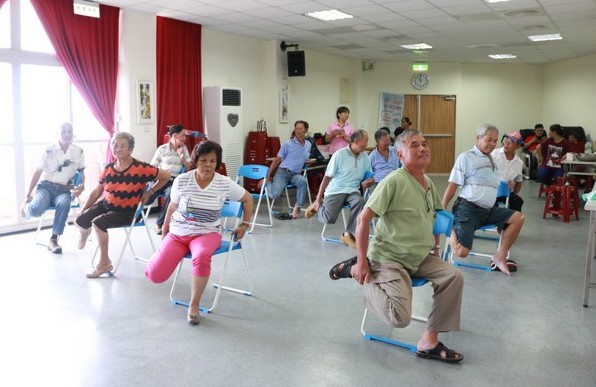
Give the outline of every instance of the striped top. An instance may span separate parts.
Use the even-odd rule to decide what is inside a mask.
[[[99,183],[103,185],[104,190],[103,197],[107,209],[111,211],[117,211],[134,212],[144,192],[147,183],[156,179],[159,169],[139,160],[133,159],[132,163],[126,170],[119,172],[114,169],[114,162],[107,165],[99,177]]]
[[[173,150],[169,142],[158,147],[155,152],[150,164],[161,169],[167,170],[170,173],[172,181],[179,173],[184,165],[182,159],[177,151]],[[192,162],[186,145],[182,145],[183,153],[183,157],[186,162]]]
[[[459,196],[479,206],[487,209],[493,207],[495,203],[497,195],[497,190],[500,183],[499,172],[496,165],[491,160],[490,156],[485,155],[475,146],[471,150],[461,153],[458,157],[452,170],[448,181],[454,183],[461,187],[461,191]]]
[[[215,232],[221,232],[221,211],[224,203],[227,199],[238,201],[243,197],[245,190],[228,177],[215,173],[212,181],[206,188],[202,189],[195,180],[195,170],[178,175],[174,181],[170,194],[171,202],[177,204],[178,208],[172,215],[169,231],[178,236],[197,235]]]

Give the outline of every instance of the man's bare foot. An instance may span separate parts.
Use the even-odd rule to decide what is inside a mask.
[[[502,272],[507,275],[511,276],[511,273],[508,267],[506,257],[500,256],[499,254],[495,254],[492,258],[492,260],[495,264],[500,270]]]
[[[298,209],[294,209],[293,213],[292,214],[292,215],[294,219],[299,219],[301,216],[301,212],[299,208]]]

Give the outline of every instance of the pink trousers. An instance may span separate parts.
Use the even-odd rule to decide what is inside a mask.
[[[148,279],[154,283],[161,283],[166,281],[172,274],[181,260],[190,250],[192,258],[192,276],[209,276],[211,271],[211,259],[214,252],[219,248],[221,241],[221,234],[214,232],[209,234],[185,236],[178,236],[168,233],[163,240],[157,252],[155,253],[146,267],[145,274]]]

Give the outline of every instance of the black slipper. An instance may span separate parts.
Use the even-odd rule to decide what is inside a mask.
[[[515,261],[511,260],[507,260],[506,262],[509,270],[511,272],[516,272],[517,270],[517,264]],[[490,266],[492,271],[501,271],[499,267],[492,261],[491,262]]]
[[[448,348],[440,342],[439,342],[436,347],[430,350],[424,351],[417,350],[416,353],[418,357],[436,360],[448,363],[456,363],[463,360],[464,356],[457,352]],[[445,357],[441,356],[441,352],[445,352]]]
[[[281,212],[283,213],[279,213],[275,214],[275,218],[281,220],[289,220],[294,219],[293,215],[287,212]]]
[[[357,263],[357,257],[354,257],[347,260],[341,262],[332,267],[332,268],[329,272],[329,277],[333,280],[337,280],[343,278],[352,278],[350,270],[352,266]]]

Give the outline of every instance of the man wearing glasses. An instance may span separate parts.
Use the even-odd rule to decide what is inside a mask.
[[[25,200],[21,207],[20,213],[24,218],[39,217],[51,206],[55,206],[55,213],[51,237],[48,246],[48,250],[55,254],[62,254],[62,248],[58,243],[58,239],[63,233],[71,205],[72,196],[78,197],[84,189],[84,154],[82,148],[72,144],[73,134],[73,126],[69,123],[63,123],[60,128],[59,141],[48,146],[45,150],[31,180]],[[74,177],[77,172],[81,172],[82,179],[79,185],[73,187]]]
[[[329,272],[331,279],[352,278],[364,287],[366,308],[374,311],[386,324],[399,328],[408,326],[411,320],[412,288],[411,276],[427,278],[433,285],[434,292],[432,309],[425,330],[417,344],[417,356],[449,363],[457,363],[463,359],[463,355],[447,347],[438,340],[439,332],[456,331],[460,329],[460,314],[464,280],[461,271],[449,263],[439,258],[439,235],[433,237],[433,227],[436,210],[443,210],[441,199],[433,183],[425,173],[431,159],[431,153],[427,142],[418,130],[406,130],[396,138],[396,148],[403,166],[382,179],[366,203],[358,218],[356,231],[357,257],[338,263]],[[378,215],[373,238],[369,241],[370,222]]]
[[[474,232],[482,226],[493,224],[501,230],[501,242],[497,251],[492,258],[493,265],[507,275],[511,275],[510,269],[515,270],[514,262],[507,263],[508,252],[518,236],[524,222],[524,214],[509,208],[495,207],[500,179],[498,167],[491,155],[498,140],[498,130],[494,125],[484,124],[477,128],[476,145],[472,149],[459,155],[451,172],[448,185],[444,193],[442,204],[446,208],[460,186],[460,193],[453,206],[454,222],[452,234],[450,239],[455,255],[463,258],[468,256],[473,244]]]

